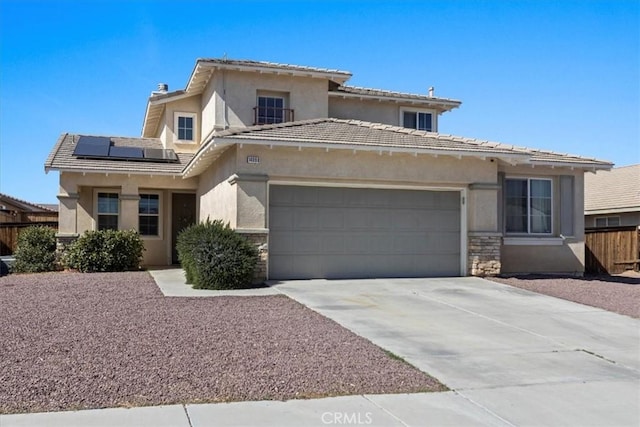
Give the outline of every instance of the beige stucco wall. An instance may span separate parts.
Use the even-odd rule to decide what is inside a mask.
[[[371,152],[355,152],[348,150],[327,150],[311,148],[303,149],[245,145],[238,149],[237,170],[239,175],[268,175],[269,181],[326,183],[330,185],[361,185],[396,186],[400,188],[436,188],[460,190],[465,189],[472,183],[487,183],[495,185],[497,178],[497,163],[489,160],[443,156],[435,157],[430,155],[394,154]],[[267,226],[267,185],[260,182],[241,182],[238,192],[238,226],[250,228]],[[497,190],[473,190],[468,192],[467,219],[469,231],[497,232]],[[260,164],[247,164],[248,155],[260,156]]]
[[[572,175],[574,179],[574,195],[573,214],[574,236],[565,236],[560,245],[521,245],[503,244],[501,253],[503,273],[520,273],[537,272],[582,274],[584,270],[584,218],[583,214],[584,198],[584,175],[582,170],[571,170],[564,168],[537,167],[533,168],[529,166],[502,166],[501,171],[505,172],[506,177],[529,177],[552,178],[553,182],[553,202],[552,237],[560,237],[560,198],[559,181],[561,175]],[[506,239],[516,236],[505,235]]]
[[[237,186],[231,184],[228,180],[236,171],[236,154],[235,147],[232,147],[224,152],[212,167],[199,176],[199,183],[197,192],[198,206],[198,220],[203,221],[209,218],[213,220],[219,219],[229,223],[231,227],[235,228],[237,224]]]
[[[81,234],[88,230],[94,230],[96,226],[94,215],[96,206],[95,195],[97,191],[112,191],[120,193],[120,204],[119,227],[123,229],[138,229],[138,197],[140,193],[151,192],[159,194],[161,207],[160,218],[160,237],[143,237],[146,250],[143,255],[143,265],[165,265],[170,263],[171,227],[170,214],[171,208],[170,203],[172,191],[195,191],[197,187],[197,178],[185,180],[179,177],[133,175],[129,176],[113,174],[86,174],[63,172],[60,178],[60,184],[61,206],[64,199],[68,203],[64,205],[74,205],[70,208],[65,208],[65,214],[60,216],[59,234],[64,235]],[[76,193],[75,198],[70,199],[65,196]]]
[[[289,105],[284,106],[294,110],[294,120],[301,120],[328,117],[327,80],[316,78],[309,78],[289,76],[283,76],[226,70],[220,70],[213,75],[205,92],[209,98],[213,95],[214,103],[213,108],[203,98],[203,105],[207,104],[207,115],[213,110],[215,119],[215,127],[219,129],[225,129],[225,123],[232,128],[239,127],[252,126],[254,119],[253,109],[257,104],[257,92],[262,91],[283,92],[288,94]],[[205,135],[209,130],[210,122],[207,117],[207,127],[202,129]]]
[[[335,96],[329,96],[329,117],[344,119],[354,119],[367,121],[375,123],[382,123],[397,126],[404,126],[401,122],[401,111],[406,110],[431,112],[434,120],[434,131],[438,130],[438,115],[436,111],[417,107],[409,103],[383,102],[371,100],[348,98],[343,98]]]
[[[332,149],[302,148],[274,147],[251,145],[245,145],[238,149],[237,164],[238,173],[257,174],[267,174],[270,180],[313,180],[317,179],[337,182],[341,181],[399,185],[432,185],[462,187],[474,182],[496,182],[496,166],[489,160],[462,157],[462,159],[446,156],[435,157],[430,155],[405,153],[371,152]],[[247,164],[247,155],[259,155],[260,164]]]
[[[160,132],[163,136],[162,142],[165,148],[173,149],[177,152],[195,152],[199,147],[202,135],[201,130],[202,119],[201,108],[201,95],[196,95],[191,97],[177,100],[165,104],[164,121],[159,125],[164,129]],[[177,143],[177,129],[175,129],[175,113],[195,113],[196,117],[194,143]]]

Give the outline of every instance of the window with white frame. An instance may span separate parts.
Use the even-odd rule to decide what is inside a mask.
[[[433,114],[430,112],[416,111],[412,111],[406,110],[401,112],[402,117],[402,121],[403,127],[426,131],[434,131],[433,118]]]
[[[160,232],[160,198],[159,194],[155,194],[140,194],[139,207],[139,233],[143,236],[159,236]]]
[[[119,206],[119,197],[118,193],[106,192],[97,192],[97,230],[118,230]]]
[[[192,113],[177,112],[175,115],[175,132],[178,142],[195,142],[196,118],[196,114]]]
[[[552,234],[552,183],[551,179],[526,178],[507,178],[505,181],[506,188],[505,207],[505,230],[507,233],[530,234]]]
[[[598,227],[608,227],[619,226],[620,224],[620,217],[618,216],[610,216],[606,217],[599,217],[595,218],[595,226]]]

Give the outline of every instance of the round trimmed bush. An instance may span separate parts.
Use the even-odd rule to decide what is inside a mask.
[[[42,226],[28,227],[21,231],[18,237],[17,249],[14,255],[16,260],[11,271],[18,273],[31,273],[51,271],[56,270],[56,245],[55,230],[51,228]]]
[[[242,236],[237,234],[230,226],[219,220],[208,221],[188,227],[179,234],[177,241],[177,249],[180,262],[185,271],[188,282],[198,289],[238,289],[245,288],[251,285],[258,255],[257,249]]]
[[[83,272],[109,272],[126,271],[139,269],[144,249],[144,244],[138,233],[133,230],[101,230],[99,231],[87,231],[68,247],[64,260],[67,267]]]

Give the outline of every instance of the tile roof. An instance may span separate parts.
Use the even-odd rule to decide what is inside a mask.
[[[422,94],[415,94],[370,88],[359,87],[346,85],[340,85],[330,90],[329,93],[351,94],[352,95],[368,96],[380,98],[392,98],[421,101],[436,103],[440,103],[455,104],[455,106],[459,106],[462,102],[458,100],[448,98],[434,97]]]
[[[276,70],[308,72],[338,74],[344,74],[347,78],[352,75],[350,72],[342,70],[305,66],[278,63],[265,61],[245,60],[218,58],[199,58],[196,62],[227,66],[237,66],[261,68],[268,68]]]
[[[177,153],[179,161],[174,163],[140,161],[87,159],[74,157],[73,152],[80,136],[84,136],[65,133],[61,135],[45,163],[45,171],[56,170],[86,172],[107,172],[141,174],[168,175],[180,175],[184,167],[192,158],[194,154]],[[144,148],[163,148],[162,144],[158,138],[139,138],[119,137],[111,136],[110,138],[114,146],[124,146]]]
[[[455,156],[494,157],[513,164],[564,166],[591,169],[607,169],[611,167],[610,163],[595,159],[572,155],[532,149],[483,140],[430,132],[383,124],[354,120],[323,118],[269,125],[265,125],[215,132],[212,137],[202,145],[196,154],[178,153],[179,163],[159,163],[119,160],[81,159],[72,155],[80,135],[62,134],[45,163],[45,170],[87,171],[101,172],[181,175],[185,177],[199,174],[206,168],[229,146],[238,143],[247,143],[337,148],[386,152],[395,151]],[[130,146],[146,148],[162,148],[160,140],[155,138],[134,138],[110,137],[115,146]]]
[[[288,141],[294,143],[313,143],[384,148],[401,148],[423,150],[453,155],[459,154],[515,157],[519,157],[530,162],[545,164],[570,164],[583,167],[611,167],[609,162],[578,156],[509,145],[490,141],[436,133],[383,124],[354,120],[329,118],[290,122],[274,125],[265,125],[225,131],[216,133],[214,138],[274,141]]]
[[[596,211],[618,210],[640,211],[640,164],[611,169],[610,171],[599,171],[594,174],[585,174],[585,214]]]

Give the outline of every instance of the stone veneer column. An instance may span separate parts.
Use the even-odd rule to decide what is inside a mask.
[[[467,263],[468,274],[474,276],[490,276],[500,274],[501,270],[501,255],[502,233],[500,232],[499,217],[500,184],[496,182],[478,182],[469,185],[468,202]]]
[[[255,284],[265,281],[267,278],[268,248],[268,230],[258,229],[254,230],[248,229],[236,229],[237,233],[245,237],[249,242],[254,244],[258,251],[258,261],[255,268],[253,282]]]
[[[468,232],[468,271],[471,276],[494,276],[500,274],[501,270],[501,259],[500,254],[502,237],[501,233],[481,232]]]

